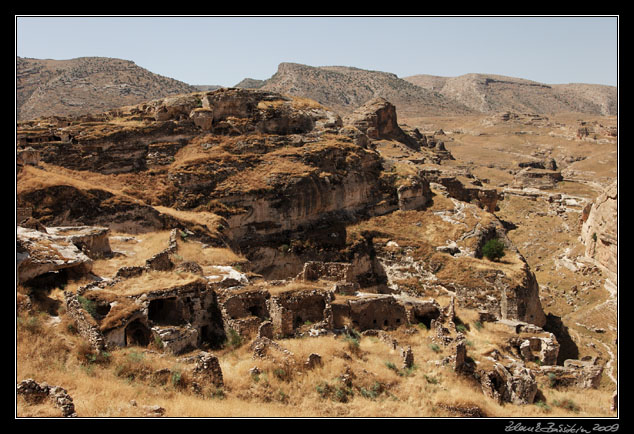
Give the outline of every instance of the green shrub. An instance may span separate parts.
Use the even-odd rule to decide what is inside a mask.
[[[539,401],[535,402],[535,405],[545,411],[548,412],[551,410],[547,403],[543,401]]]
[[[565,399],[561,401],[557,400],[553,400],[553,405],[576,413],[580,411],[580,408],[570,399]]]
[[[438,353],[442,351],[440,347],[436,344],[430,344],[429,346],[434,352]]]
[[[229,329],[228,345],[235,349],[239,347],[243,344],[243,340],[239,333],[233,329]]]
[[[183,381],[182,375],[180,371],[174,371],[171,376],[171,382],[173,387],[177,388],[182,386],[183,385]]]
[[[437,378],[429,376],[430,375],[424,374],[424,377],[427,382],[427,383],[431,384],[435,384],[434,385],[439,383],[439,381]]]
[[[482,254],[488,259],[492,261],[497,261],[502,258],[505,254],[505,246],[498,238],[493,238],[485,243],[482,249]]]
[[[88,299],[82,296],[78,296],[77,299],[81,305],[83,309],[87,311],[91,316],[95,318],[97,317],[96,304],[93,300]]]

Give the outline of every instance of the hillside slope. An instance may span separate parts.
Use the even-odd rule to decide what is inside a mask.
[[[21,120],[53,115],[64,116],[100,112],[126,105],[130,105],[171,95],[197,91],[194,86],[169,78],[158,75],[138,66],[134,62],[120,59],[97,57],[85,57],[67,60],[35,59],[16,57],[16,103],[17,119]]]
[[[558,84],[550,85],[524,79],[488,74],[467,74],[456,77],[442,77],[421,74],[403,78],[408,82],[437,93],[449,99],[454,100],[480,112],[489,113],[508,111],[528,112],[542,114],[549,114],[561,112],[575,112],[598,115],[617,115],[617,88],[612,86],[589,84]]]
[[[270,79],[260,81],[251,79],[246,79],[239,83],[236,87],[258,88],[264,90],[309,98],[342,114],[349,113],[373,98],[380,97],[387,99],[396,106],[400,115],[416,114],[429,116],[455,114],[469,114],[475,112],[463,104],[446,98],[436,92],[420,87],[398,77],[393,73],[365,70],[351,67],[337,66],[314,67],[295,63],[280,63],[278,70]]]

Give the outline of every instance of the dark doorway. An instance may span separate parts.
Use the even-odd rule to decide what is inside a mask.
[[[129,346],[134,345],[138,346],[147,347],[151,340],[151,330],[138,319],[133,321],[126,327],[125,332],[125,337],[126,345]]]
[[[165,325],[180,325],[183,321],[181,303],[175,298],[166,298],[164,299],[156,299],[150,301],[148,309],[148,319],[154,323]]]

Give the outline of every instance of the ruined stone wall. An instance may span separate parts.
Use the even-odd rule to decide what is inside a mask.
[[[310,261],[305,263],[302,272],[297,277],[298,280],[312,281],[316,281],[321,279],[338,282],[348,282],[352,280],[351,271],[351,264],[347,263],[333,262],[328,262]]]
[[[350,317],[353,327],[362,331],[370,329],[394,329],[407,324],[407,314],[404,306],[396,301],[393,297],[387,296],[385,297],[371,297],[354,300],[349,300],[350,312]]]
[[[62,417],[77,417],[73,400],[66,390],[59,386],[50,386],[46,383],[38,383],[34,380],[30,378],[21,381],[16,388],[17,394],[22,396],[30,403],[39,403],[47,399],[61,410]]]
[[[106,343],[103,335],[100,330],[98,325],[92,317],[82,306],[76,294],[65,291],[64,294],[67,309],[67,313],[73,320],[81,336],[85,338],[90,343],[91,347],[97,351],[103,351],[106,347]]]
[[[315,290],[307,290],[294,292],[277,296],[272,296],[269,302],[269,310],[274,328],[275,332],[284,335],[292,334],[297,327],[308,321],[313,323],[324,321],[326,317],[325,311],[331,300],[330,294]]]

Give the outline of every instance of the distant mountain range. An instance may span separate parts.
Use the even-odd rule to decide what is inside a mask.
[[[545,84],[523,79],[486,74],[468,74],[457,77],[445,77],[422,75],[400,78],[392,73],[341,66],[314,67],[295,63],[281,63],[273,76],[265,80],[246,78],[233,87],[258,88],[312,99],[345,115],[374,97],[383,97],[395,105],[399,113],[405,116],[446,116],[511,111],[544,114],[559,112],[577,112],[598,115],[617,115],[617,87],[591,84]],[[214,85],[192,85],[152,73],[130,61],[112,58],[88,57],[66,60],[44,60],[17,57],[16,62],[16,108],[18,120],[54,115],[73,115],[104,111],[120,106],[131,105],[175,94],[213,90],[222,86]]]
[[[527,112],[541,114],[561,112],[575,112],[605,115],[617,115],[617,88],[613,86],[590,84],[554,84],[550,85],[524,79],[488,74],[467,74],[456,77],[442,77],[427,75],[417,75],[403,78],[408,82],[429,90],[437,92],[447,98],[464,104],[474,110],[486,113],[505,111]]]

